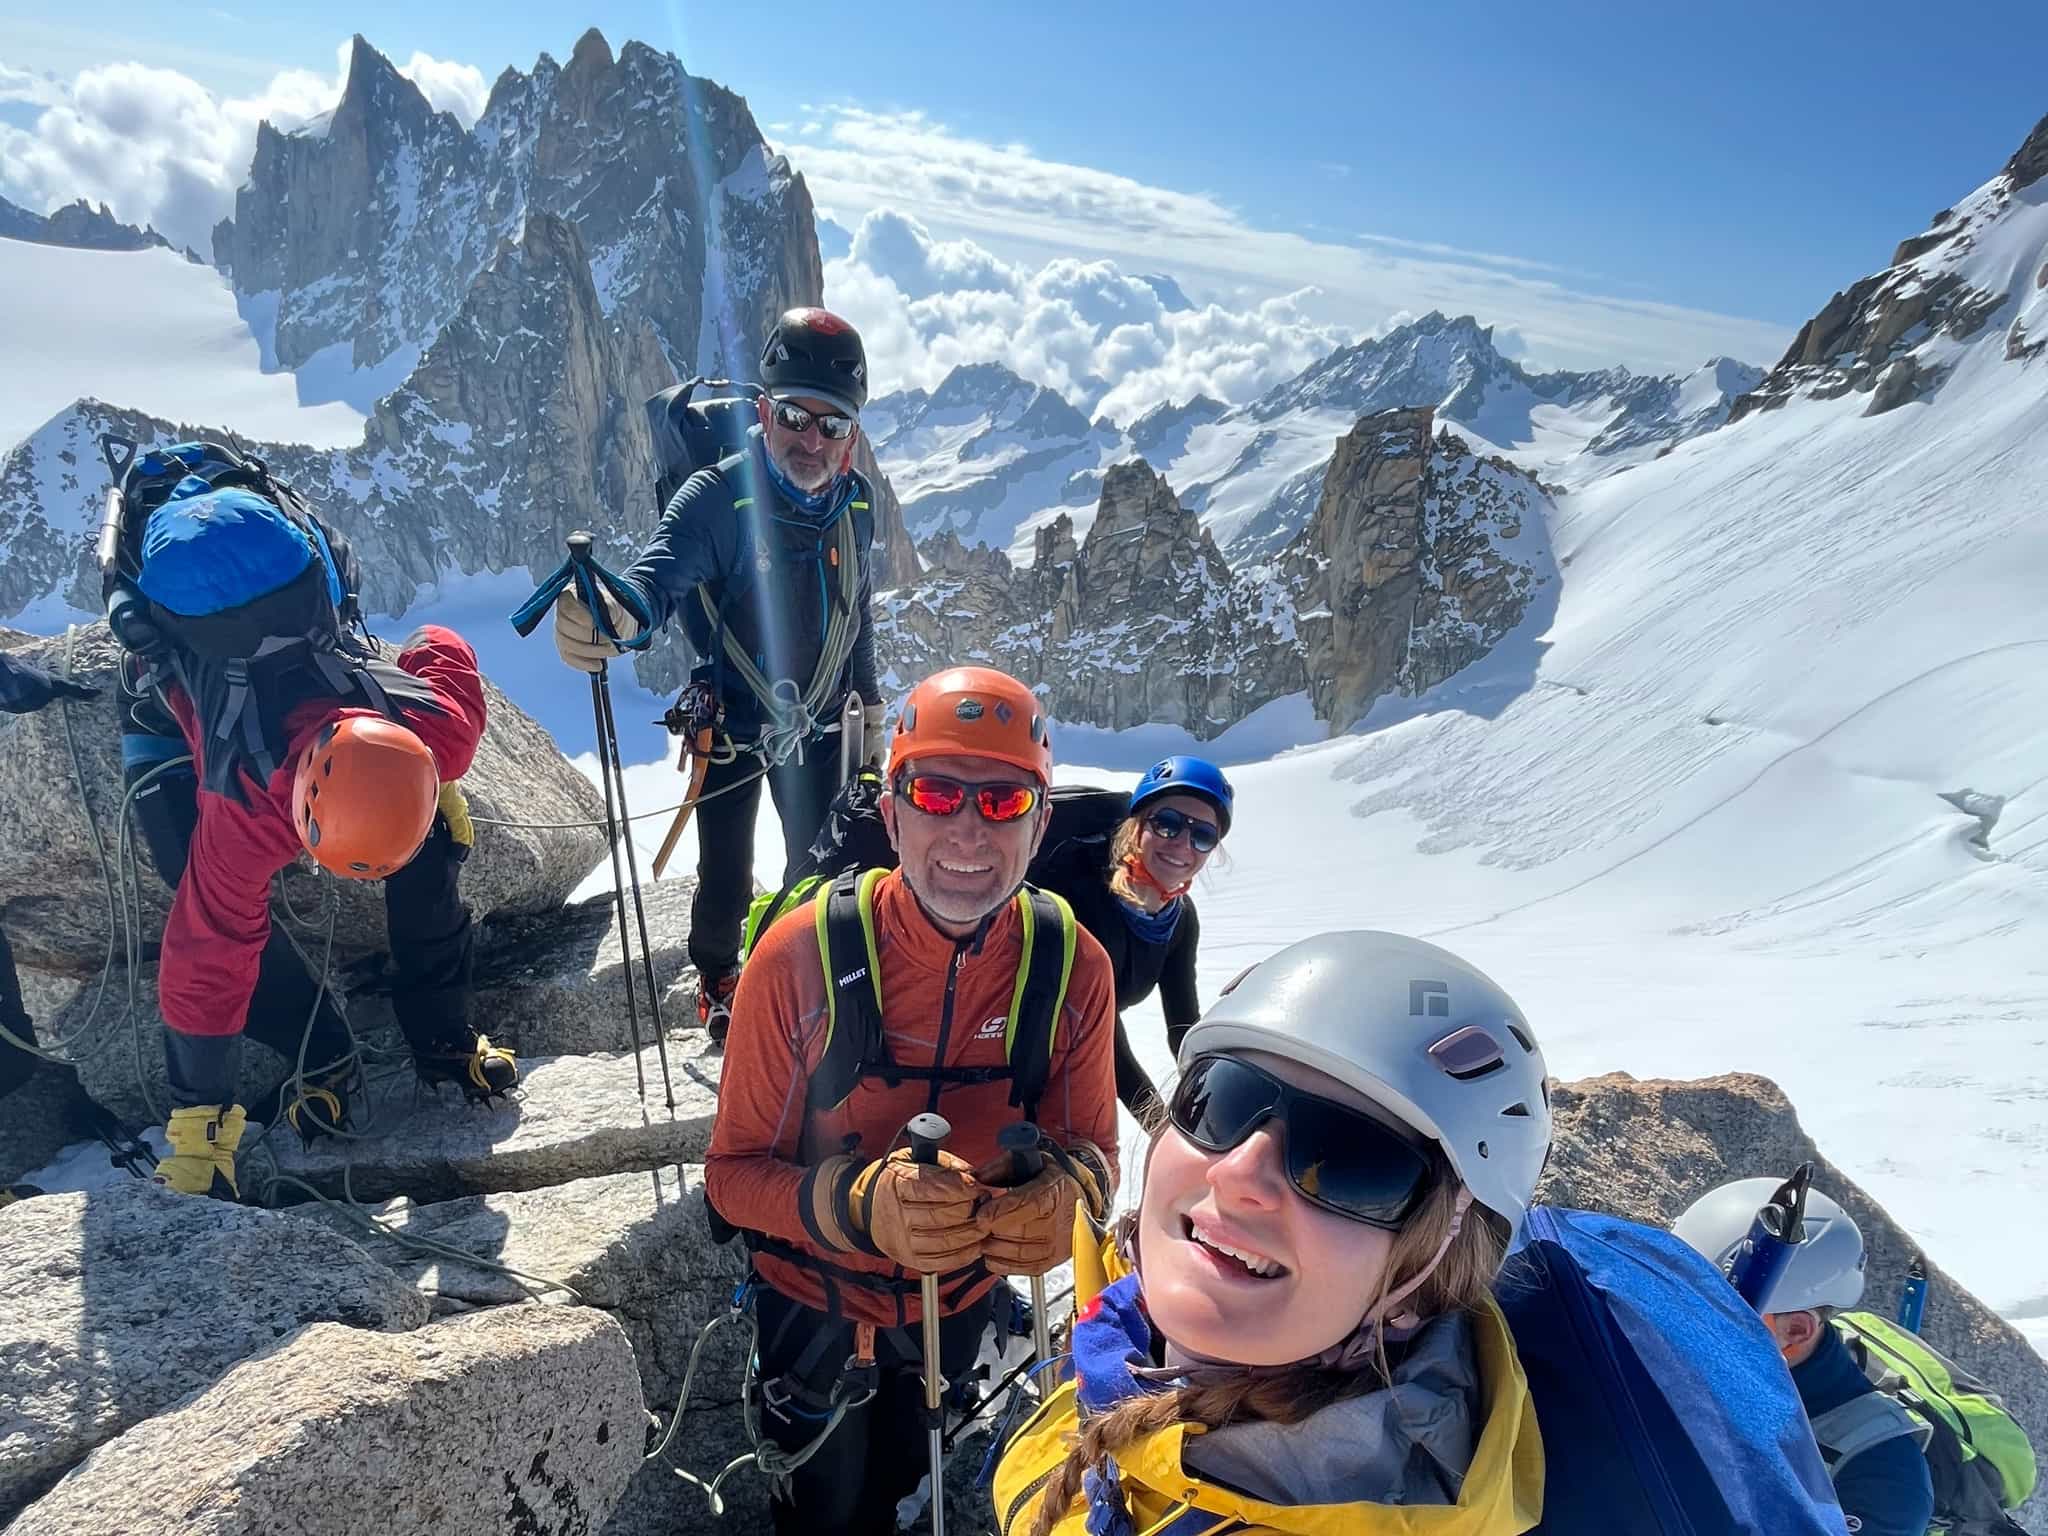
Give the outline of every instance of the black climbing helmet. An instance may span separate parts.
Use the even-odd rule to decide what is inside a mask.
[[[769,334],[761,359],[761,384],[771,397],[802,395],[823,399],[856,417],[868,398],[866,357],[862,340],[853,326],[838,315],[819,307],[798,307],[783,313]]]

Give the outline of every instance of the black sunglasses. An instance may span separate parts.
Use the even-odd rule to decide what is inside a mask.
[[[773,406],[773,416],[779,426],[794,435],[802,435],[815,424],[826,440],[843,441],[850,437],[856,425],[855,418],[839,413],[816,413],[788,402],[776,401]]]
[[[1281,1121],[1287,1174],[1295,1190],[1311,1203],[1378,1229],[1398,1230],[1420,1200],[1431,1166],[1424,1150],[1382,1122],[1353,1108],[1303,1092],[1236,1056],[1212,1055],[1197,1058],[1181,1076],[1168,1107],[1171,1122],[1185,1138],[1204,1151],[1222,1155],[1240,1145],[1270,1117]]]
[[[1207,853],[1216,849],[1223,835],[1219,826],[1170,807],[1161,807],[1149,813],[1145,821],[1159,837],[1168,841],[1177,840],[1185,830],[1191,846],[1196,852]]]

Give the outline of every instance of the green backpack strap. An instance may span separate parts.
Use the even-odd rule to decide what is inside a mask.
[[[763,933],[784,914],[795,910],[811,899],[825,879],[822,875],[810,875],[779,891],[759,893],[750,902],[743,929],[740,957],[743,964],[751,954]]]
[[[868,1065],[884,1057],[879,961],[873,931],[873,893],[886,870],[847,871],[832,881],[811,903],[826,989],[827,1022],[824,1052],[807,1088],[807,1101],[812,1110],[835,1107],[850,1095]]]
[[[1023,1110],[1026,1119],[1034,1121],[1047,1081],[1071,974],[1077,940],[1077,923],[1070,905],[1057,894],[1026,885],[1016,898],[1022,929],[1022,954],[1006,1024],[1005,1049],[1012,1076],[1010,1104]]]

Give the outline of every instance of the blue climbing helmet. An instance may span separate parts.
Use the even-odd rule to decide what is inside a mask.
[[[1172,794],[1191,794],[1208,801],[1218,813],[1222,830],[1227,834],[1232,820],[1234,791],[1222,772],[1215,764],[1195,756],[1177,755],[1162,760],[1149,769],[1132,792],[1127,813],[1136,815],[1147,802]]]

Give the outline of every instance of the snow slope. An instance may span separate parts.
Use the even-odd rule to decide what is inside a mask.
[[[80,397],[92,396],[177,421],[227,421],[260,439],[336,447],[361,441],[364,413],[342,404],[300,405],[298,384],[290,374],[263,372],[263,346],[239,313],[231,290],[219,273],[160,248],[126,252],[79,250],[0,239],[0,334],[10,366],[0,372],[0,453],[29,435]]]
[[[2048,1200],[2048,716],[2048,538],[2035,491],[2048,469],[2048,367],[2013,365],[1988,347],[1973,349],[1937,400],[1864,420],[1861,396],[1754,417],[1563,500],[1554,541],[1569,567],[1533,686],[1500,706],[1480,664],[1438,692],[1434,712],[1242,770],[1233,868],[1204,902],[1204,991],[1276,944],[1329,925],[1386,926],[1426,935],[1470,955],[1530,1009],[1556,1073],[1692,1076],[1741,1068],[1777,1078],[1827,1153],[1865,1183],[1959,1278],[2009,1317],[2048,1320],[2048,1229],[2017,1217]],[[1962,790],[2005,797],[1984,849],[1971,846],[1982,825],[1942,797]],[[1157,1065],[1164,1044],[1140,1026]]]

